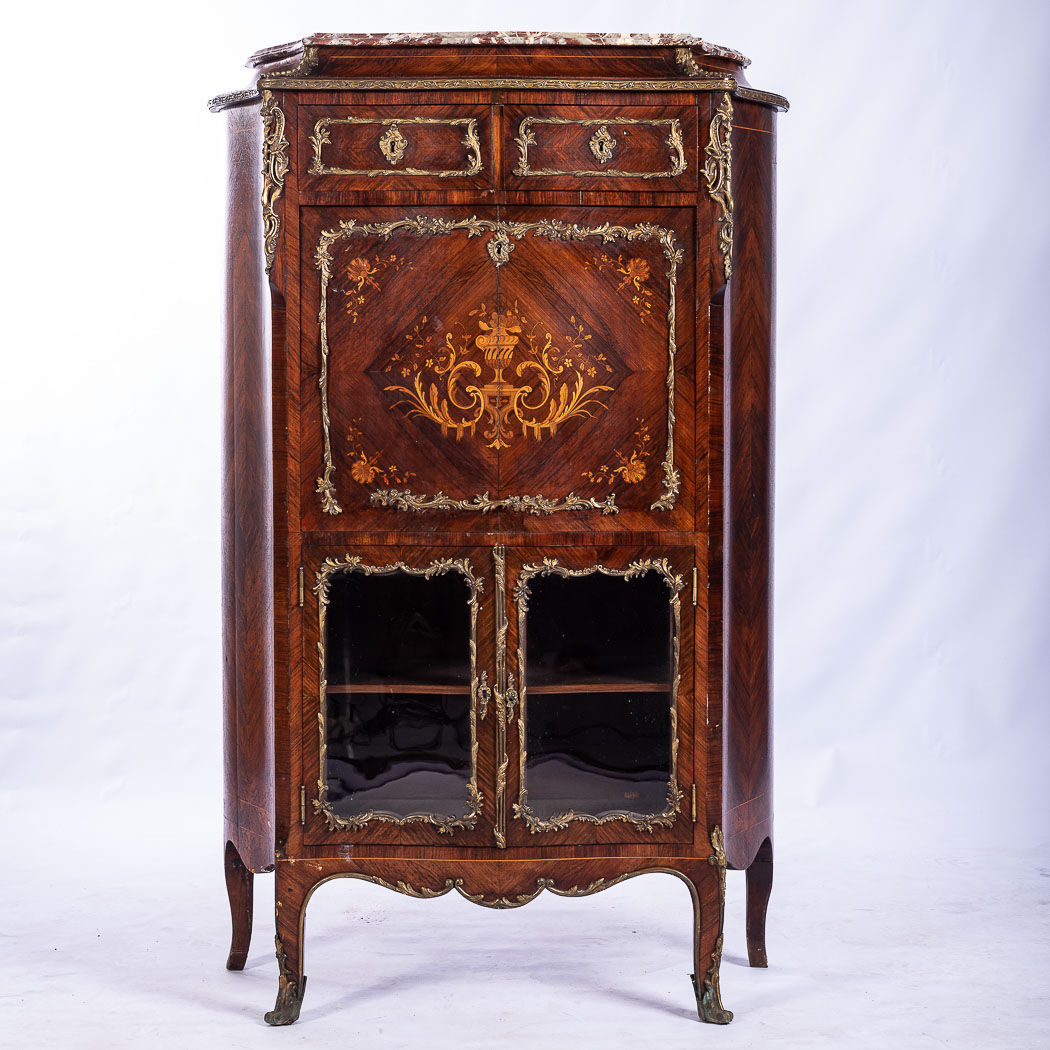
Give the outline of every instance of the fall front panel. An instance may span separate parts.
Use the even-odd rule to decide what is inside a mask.
[[[507,259],[499,271],[499,314],[506,348],[503,375],[505,423],[501,432],[499,470],[501,492],[541,494],[566,513],[537,513],[533,507],[505,506],[503,522],[509,529],[692,530],[692,459],[694,212],[690,209],[601,207],[562,208],[536,207],[500,208],[500,224],[508,239]]]
[[[497,493],[499,443],[481,408],[496,399],[493,381],[483,375],[477,338],[486,331],[481,323],[497,309],[497,270],[486,247],[496,232],[495,210],[448,208],[321,208],[304,210],[302,219],[303,269],[302,289],[303,529],[447,530],[468,527],[477,514],[461,514],[482,494]],[[408,506],[422,494],[432,502],[426,506]]]

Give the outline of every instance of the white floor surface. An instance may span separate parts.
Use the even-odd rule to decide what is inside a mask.
[[[769,970],[746,966],[742,873],[730,873],[722,993],[737,1019],[725,1029],[698,1023],[690,985],[690,905],[686,889],[672,876],[649,875],[583,900],[543,896],[522,909],[495,913],[453,895],[430,901],[411,899],[356,880],[339,880],[318,891],[308,912],[306,970],[309,982],[301,1019],[292,1029],[270,1030],[261,1019],[275,998],[276,965],[272,948],[272,876],[257,876],[254,941],[243,973],[224,970],[229,925],[216,823],[205,805],[107,812],[94,831],[90,814],[79,816],[70,810],[44,830],[6,814],[10,852],[0,874],[6,916],[0,943],[0,1046],[16,1048],[250,1048],[261,1047],[432,1048],[729,1048],[961,1047],[1027,1050],[1050,1047],[1050,849],[1002,851],[928,845],[932,829],[887,813],[812,812],[779,817],[775,881],[769,916]]]

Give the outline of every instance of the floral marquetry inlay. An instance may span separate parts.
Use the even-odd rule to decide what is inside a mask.
[[[647,284],[651,274],[651,267],[647,262],[639,257],[619,255],[614,259],[608,252],[601,251],[591,260],[585,263],[585,268],[601,272],[610,272],[617,280],[616,290],[623,298],[627,299],[643,324],[652,320],[653,291]]]
[[[335,289],[346,296],[346,310],[355,325],[371,291],[380,292],[382,287],[379,280],[379,275],[388,270],[396,272],[404,268],[410,270],[414,267],[395,254],[391,253],[386,255],[375,254],[371,259],[365,256],[358,256],[350,260],[345,267],[343,274],[347,283],[345,287]]]
[[[364,436],[357,425],[360,421],[356,420],[348,429],[348,447],[351,459],[350,476],[356,483],[366,486],[378,481],[385,485],[403,485],[416,476],[414,472],[400,470],[395,464],[383,465],[381,459],[382,449],[369,455],[366,449]]]
[[[633,446],[629,452],[625,453],[615,449],[613,456],[617,465],[602,464],[596,471],[585,470],[580,473],[592,483],[612,485],[618,478],[628,484],[636,484],[645,479],[647,472],[647,462],[652,452],[652,440],[648,424],[639,419],[639,426],[635,432]]]
[[[603,352],[594,354],[584,346],[593,336],[574,314],[562,334],[553,334],[543,322],[530,319],[515,306],[501,313],[488,312],[484,303],[467,314],[470,324],[456,322],[435,349],[433,335],[425,333],[426,317],[405,337],[413,342],[414,354],[396,354],[393,365],[412,386],[392,385],[384,389],[404,396],[391,407],[405,406],[407,415],[424,418],[439,426],[443,436],[474,437],[479,429],[488,448],[507,448],[516,432],[539,439],[556,434],[558,427],[570,419],[596,415],[607,407],[606,397],[614,387],[590,381],[612,371]]]

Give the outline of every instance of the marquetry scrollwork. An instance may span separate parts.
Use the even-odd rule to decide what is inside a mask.
[[[445,179],[475,176],[483,170],[482,148],[477,119],[472,117],[435,118],[403,116],[399,117],[377,118],[347,116],[343,117],[323,117],[317,120],[310,138],[313,156],[309,171],[315,175],[353,175],[377,178],[388,176],[424,176]],[[461,145],[466,149],[462,167],[453,169],[433,169],[399,166],[410,144],[402,129],[412,125],[459,127],[465,129]],[[323,159],[323,147],[331,144],[331,128],[342,126],[352,126],[371,125],[385,129],[378,139],[378,147],[389,166],[385,168],[348,168],[327,166]]]
[[[266,273],[271,271],[275,260],[281,224],[281,218],[277,208],[277,202],[283,190],[289,166],[287,151],[289,143],[285,135],[285,116],[271,92],[264,90],[262,111],[263,127],[263,162],[262,171],[263,181],[261,197],[263,216],[263,239]]]
[[[518,616],[518,636],[517,661],[521,685],[518,724],[519,780],[518,799],[513,808],[514,815],[523,820],[531,834],[564,830],[574,821],[601,824],[621,820],[649,833],[659,826],[671,826],[679,816],[684,795],[677,782],[678,732],[678,700],[681,677],[681,593],[685,582],[667,559],[647,559],[634,561],[624,570],[611,569],[600,563],[580,569],[571,569],[548,557],[538,564],[526,564],[520,569],[514,593]],[[553,575],[565,578],[577,578],[597,573],[629,580],[643,575],[651,571],[658,573],[664,580],[670,592],[669,600],[672,616],[670,714],[670,771],[664,810],[654,814],[643,814],[620,810],[606,813],[600,816],[569,810],[544,819],[537,817],[529,804],[526,780],[527,745],[526,731],[528,694],[524,643],[529,597],[529,583],[533,578]]]
[[[676,118],[630,118],[624,117],[591,119],[529,116],[521,120],[515,142],[518,152],[518,163],[513,173],[520,177],[549,176],[601,177],[635,178],[646,180],[676,177],[687,170],[687,161],[680,121]],[[537,143],[534,127],[543,125],[563,126],[572,125],[587,127],[598,126],[604,129],[611,145],[602,145],[596,141],[600,135],[600,130],[589,142],[590,149],[603,165],[599,150],[607,150],[610,158],[612,149],[616,144],[608,130],[608,126],[644,125],[668,128],[666,142],[669,152],[667,170],[645,171],[630,171],[610,168],[588,169],[534,168],[530,165],[529,148]]]
[[[719,229],[719,249],[723,259],[724,278],[729,281],[732,272],[733,231],[732,160],[732,126],[733,110],[730,95],[726,93],[709,125],[709,141],[704,150],[707,157],[703,171],[709,194],[718,209]]]
[[[334,480],[328,388],[330,349],[328,335],[328,291],[334,270],[333,247],[342,240],[366,235],[387,240],[400,230],[421,236],[464,233],[470,238],[492,233],[486,246],[494,266],[511,265],[513,243],[529,236],[567,242],[595,238],[601,245],[656,241],[668,263],[667,354],[667,446],[662,462],[663,491],[649,509],[668,510],[675,505],[680,486],[680,474],[674,464],[676,326],[677,322],[677,270],[684,257],[673,231],[647,222],[627,227],[609,223],[588,227],[551,218],[528,223],[476,218],[456,220],[423,215],[378,223],[359,223],[353,218],[321,233],[314,259],[321,276],[319,318],[321,363],[319,378],[323,438],[322,451],[323,470],[316,487],[324,513],[341,514]],[[619,513],[614,493],[602,498],[582,497],[571,492],[562,498],[539,495],[513,495],[492,499],[487,492],[467,498],[454,498],[442,493],[417,493],[405,488],[388,488],[370,492],[371,505],[420,513],[430,511],[474,511],[485,513],[502,510],[545,516],[565,511],[598,510],[605,514]],[[636,285],[641,279],[636,262],[627,262],[625,271]],[[429,416],[427,392],[420,395],[421,412]],[[532,416],[519,420],[525,425],[532,425]],[[436,421],[444,425],[438,404]],[[503,334],[496,325],[496,344]]]
[[[320,743],[320,754],[317,796],[312,803],[315,814],[322,816],[329,830],[347,829],[358,830],[373,822],[385,822],[403,826],[414,823],[428,823],[444,834],[450,834],[459,828],[473,829],[483,808],[483,796],[478,785],[478,756],[479,744],[477,728],[478,707],[483,698],[482,691],[487,688],[487,673],[479,674],[477,666],[477,622],[484,579],[475,575],[468,559],[440,558],[419,569],[400,561],[379,565],[366,564],[360,556],[347,554],[341,559],[327,557],[316,574],[314,592],[318,598],[319,631],[317,644],[319,665],[319,699],[318,720]],[[371,810],[350,816],[341,816],[334,811],[328,797],[327,770],[327,612],[332,579],[338,574],[349,572],[384,576],[402,573],[427,579],[453,572],[461,573],[468,585],[470,621],[471,702],[469,716],[471,743],[471,775],[466,787],[468,810],[466,815],[459,817],[430,813],[416,813],[401,817],[394,814]]]
[[[393,384],[383,389],[403,395],[390,409],[404,405],[406,414],[427,420],[439,427],[443,437],[453,434],[457,441],[480,430],[489,449],[509,448],[516,430],[535,439],[553,436],[568,419],[596,416],[608,406],[604,398],[615,388],[600,383],[588,386],[587,376],[598,372],[584,348],[591,335],[574,316],[575,331],[554,335],[536,320],[531,321],[516,307],[490,313],[483,303],[469,315],[477,321],[469,327],[458,321],[455,331],[446,331],[444,343],[435,353],[427,343],[427,358],[404,364],[401,374],[412,380],[412,386]],[[481,353],[484,366],[470,355]]]

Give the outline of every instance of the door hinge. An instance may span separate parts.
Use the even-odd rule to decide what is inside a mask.
[[[306,792],[305,785],[300,785],[300,824],[305,826],[306,820]],[[694,823],[695,821],[695,796],[694,798]]]
[[[698,600],[698,568],[694,565],[692,572],[692,603],[694,607],[697,606]]]
[[[300,566],[298,572],[298,604],[301,609],[304,605],[305,589],[305,578],[303,566]],[[695,603],[695,594],[694,596],[694,605]]]
[[[692,821],[695,825],[697,821],[697,793],[696,784],[693,782],[691,792],[691,813]]]

